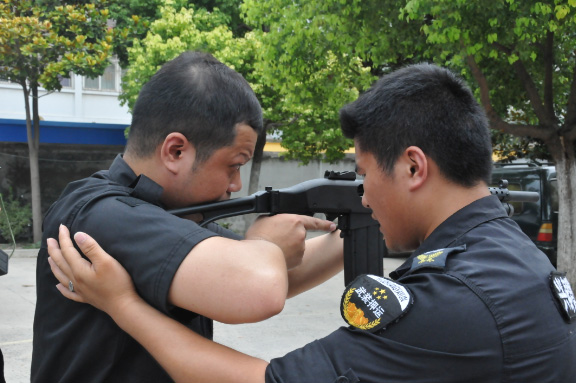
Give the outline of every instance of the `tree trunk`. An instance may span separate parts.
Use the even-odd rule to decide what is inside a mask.
[[[32,221],[33,233],[33,242],[36,243],[40,242],[42,238],[42,222],[41,199],[39,161],[39,124],[38,101],[38,86],[31,84],[30,89],[32,96],[32,117],[30,111],[29,94],[24,83],[23,87],[24,91],[26,115],[27,137],[29,152],[29,163],[30,169],[31,191]]]
[[[576,239],[574,222],[576,222],[576,162],[574,142],[565,139],[561,136],[557,145],[559,149],[550,151],[555,154],[554,159],[556,166],[559,197],[558,240],[558,250],[557,267],[559,271],[567,272],[567,276],[572,285],[573,291],[576,291]]]
[[[249,183],[248,188],[248,196],[258,191],[258,185],[260,174],[263,156],[264,147],[266,143],[267,129],[267,124],[265,123],[264,129],[258,136],[254,154],[251,167]],[[244,231],[246,231],[250,225],[254,222],[255,216],[251,214],[247,214],[243,216],[244,224]]]

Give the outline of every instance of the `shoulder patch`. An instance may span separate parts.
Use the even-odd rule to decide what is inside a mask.
[[[462,252],[466,250],[466,245],[461,246],[452,248],[446,248],[429,251],[413,258],[410,270],[411,271],[417,270],[423,268],[445,269],[447,257],[451,254],[454,253]]]
[[[413,301],[412,293],[403,285],[390,279],[373,275],[364,274],[358,277],[348,285],[341,299],[341,314],[346,323],[356,328],[371,332],[375,332],[384,328],[391,323],[395,322],[407,313]]]
[[[550,286],[555,297],[558,303],[558,307],[565,320],[569,323],[576,321],[576,300],[572,289],[565,272],[560,272],[554,271],[550,273]]]
[[[140,199],[132,197],[126,196],[122,196],[124,197],[118,197],[116,198],[117,200],[126,204],[132,207],[135,207],[140,205],[149,204],[149,203]]]

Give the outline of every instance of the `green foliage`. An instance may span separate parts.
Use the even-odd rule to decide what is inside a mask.
[[[210,53],[223,62],[243,75],[251,85],[261,102],[266,120],[275,122],[282,121],[287,118],[279,107],[278,94],[269,86],[261,82],[261,77],[255,68],[254,62],[257,50],[261,48],[261,42],[255,38],[253,33],[247,33],[243,36],[236,36],[228,26],[229,16],[214,8],[210,11],[204,8],[184,7],[176,8],[171,1],[167,0],[160,10],[160,17],[151,23],[150,28],[145,38],[141,40],[135,40],[133,47],[128,49],[130,64],[123,79],[123,91],[120,97],[122,103],[127,105],[132,109],[141,88],[164,63],[176,57],[181,53],[187,50],[201,50]],[[270,130],[280,129],[280,125],[273,125]]]
[[[164,63],[173,59],[186,50],[200,50],[209,52],[223,62],[240,72],[249,72],[244,68],[247,63],[243,57],[250,57],[255,45],[251,40],[242,38],[234,39],[232,33],[226,25],[226,16],[218,11],[209,12],[204,9],[184,8],[176,9],[172,1],[167,0],[165,5],[160,8],[160,17],[151,23],[147,36],[143,39],[135,41],[133,47],[128,49],[130,65],[123,79],[123,92],[120,98],[123,103],[128,105],[130,109],[133,107],[140,89]]]
[[[389,41],[383,38],[384,45],[374,45],[375,39],[357,39],[361,32],[380,23],[385,11],[374,13],[376,1],[361,2],[357,1],[345,2],[333,0],[296,3],[284,0],[273,0],[264,2],[246,0],[242,7],[246,22],[250,25],[263,27],[254,29],[255,38],[261,41],[261,47],[256,53],[256,70],[261,76],[261,82],[267,84],[278,94],[280,103],[279,107],[288,119],[282,127],[282,145],[289,150],[288,157],[297,159],[304,163],[314,158],[322,158],[328,161],[335,161],[343,156],[343,151],[351,146],[351,142],[343,137],[339,128],[338,111],[343,105],[356,99],[359,93],[367,88],[375,79],[370,66],[365,63],[381,55],[383,46]],[[350,20],[363,20],[353,25]]]
[[[22,201],[22,199],[14,198],[12,190],[10,190],[5,194],[0,194],[3,201],[3,208],[0,212],[0,233],[5,240],[10,241],[13,235],[15,239],[20,239],[27,234],[32,221],[32,214],[30,205]]]
[[[574,0],[556,0],[552,5],[536,1],[475,2],[460,0],[402,0],[382,2],[377,0],[360,1],[318,0],[296,3],[290,0],[245,0],[239,9],[236,0],[209,1],[205,0],[194,1],[195,7],[174,1],[149,0],[143,4],[163,3],[158,10],[160,17],[150,25],[149,35],[135,43],[130,51],[131,67],[125,80],[123,101],[132,106],[140,88],[162,64],[186,49],[200,49],[208,51],[243,74],[250,82],[261,100],[266,118],[281,135],[289,156],[305,163],[314,158],[336,161],[352,143],[342,137],[339,129],[338,109],[353,100],[379,76],[408,63],[430,61],[451,67],[466,77],[480,99],[480,93],[467,61],[471,57],[478,63],[486,79],[492,110],[506,120],[511,120],[510,109],[524,114],[523,124],[537,125],[539,121],[524,83],[512,68],[522,64],[541,93],[545,76],[542,68],[544,64],[543,40],[553,31],[557,48],[554,53],[555,69],[553,79],[555,119],[562,122],[571,81],[575,47],[574,30]],[[538,147],[533,139],[527,148]],[[245,34],[238,33],[239,29],[253,31]]]
[[[262,77],[262,82],[270,85],[280,96],[285,114],[291,116],[290,123],[282,129],[282,145],[290,150],[289,156],[305,162],[311,159],[320,157],[329,161],[335,161],[343,156],[342,151],[353,144],[341,136],[337,111],[344,105],[352,101],[381,75],[406,64],[422,60],[426,41],[419,24],[408,23],[401,19],[401,8],[405,1],[354,0],[350,1],[337,0],[296,2],[288,0],[270,0],[263,2],[255,0],[245,0],[242,8],[246,22],[255,27],[256,38],[262,41],[262,48],[257,51],[257,68]]]
[[[510,0],[493,2],[441,0],[409,0],[402,9],[401,17],[410,23],[421,24],[428,43],[423,55],[440,64],[451,66],[459,71],[475,84],[477,79],[473,79],[468,59],[472,58],[485,76],[490,90],[489,94],[492,106],[499,115],[506,119],[508,111],[513,110],[524,113],[527,118],[525,123],[536,125],[540,122],[534,111],[534,94],[528,94],[526,88],[527,81],[534,85],[539,97],[546,102],[545,88],[547,60],[552,60],[554,67],[549,90],[553,88],[554,118],[562,123],[570,91],[570,84],[573,77],[576,23],[576,3],[572,0],[556,0],[552,2]],[[526,78],[519,77],[519,70],[524,71]],[[553,38],[553,45],[547,44],[547,38]],[[423,26],[418,20],[429,19]],[[546,45],[552,52],[546,52]]]
[[[58,5],[48,1],[36,2],[29,0],[0,0],[0,59],[0,77],[25,86],[27,82],[31,88],[41,85],[48,90],[61,90],[60,78],[69,76],[70,72],[93,77],[101,74],[108,64],[108,57],[112,50],[112,32],[107,25],[107,18],[110,12],[105,8],[106,0],[96,0],[88,4],[76,5],[72,4]]]

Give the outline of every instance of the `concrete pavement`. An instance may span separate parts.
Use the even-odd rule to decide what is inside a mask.
[[[245,353],[268,360],[272,358],[281,356],[294,349],[328,334],[344,324],[339,313],[340,298],[344,288],[343,272],[315,289],[288,300],[282,313],[275,317],[256,324],[228,325],[215,323],[215,340]],[[0,277],[0,348],[4,356],[5,366],[6,383],[28,383],[30,379],[30,368],[32,348],[32,327],[36,296],[35,286],[36,250],[17,250],[9,262],[9,271],[7,275]],[[384,264],[386,276],[401,263],[403,259],[390,259],[386,258]]]

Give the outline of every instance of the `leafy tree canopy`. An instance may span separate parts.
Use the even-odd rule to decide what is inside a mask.
[[[96,1],[83,5],[60,5],[36,3],[30,0],[1,0],[0,5],[0,58],[0,76],[21,85],[28,81],[32,86],[40,84],[47,90],[61,90],[60,78],[69,76],[70,71],[83,75],[92,76],[100,74],[108,64],[107,60],[112,48],[112,33],[107,26],[107,19],[109,12],[105,7],[105,1]]]
[[[101,74],[108,64],[108,58],[113,48],[113,29],[108,26],[109,11],[106,7],[106,0],[94,0],[89,3],[73,4],[45,0],[36,2],[31,0],[0,0],[0,77],[18,84],[22,87],[24,96],[30,165],[33,226],[34,242],[41,240],[41,223],[42,219],[40,183],[38,155],[40,130],[38,108],[40,86],[49,91],[61,90],[60,79],[74,73],[90,77],[95,77]]]
[[[123,79],[123,92],[119,99],[132,109],[141,88],[164,63],[173,59],[186,50],[202,50],[212,53],[220,60],[240,72],[250,72],[244,68],[250,63],[243,58],[250,58],[256,42],[249,39],[239,38],[235,39],[226,24],[227,16],[216,9],[210,12],[203,8],[196,9],[192,6],[176,9],[172,0],[167,0],[165,5],[160,7],[160,17],[151,23],[146,37],[141,40],[135,40],[133,47],[128,49],[130,65]]]
[[[532,1],[507,0],[500,2],[492,2],[409,0],[403,8],[402,17],[410,23],[420,24],[429,44],[424,51],[424,56],[441,64],[447,64],[459,69],[470,79],[472,84],[479,84],[477,93],[493,118],[497,115],[513,125],[537,126],[564,125],[574,72],[576,41],[576,0]],[[515,116],[520,113],[523,117],[521,123],[515,123]],[[505,129],[510,133],[515,133],[514,129]],[[505,125],[494,126],[502,130]],[[426,18],[429,22],[421,23]]]
[[[141,88],[162,65],[187,50],[201,50],[212,54],[221,61],[242,74],[251,85],[260,100],[266,121],[283,121],[287,118],[279,106],[278,96],[271,87],[261,82],[261,77],[255,68],[256,51],[261,50],[261,42],[255,38],[252,32],[245,33],[244,36],[235,36],[228,24],[229,16],[216,8],[208,9],[190,5],[186,7],[175,7],[176,3],[169,0],[160,9],[160,17],[151,23],[147,36],[141,40],[135,40],[133,47],[128,49],[130,65],[123,79],[123,92],[120,97],[121,101],[132,109]],[[271,131],[281,129],[282,124],[274,124],[268,127]]]

